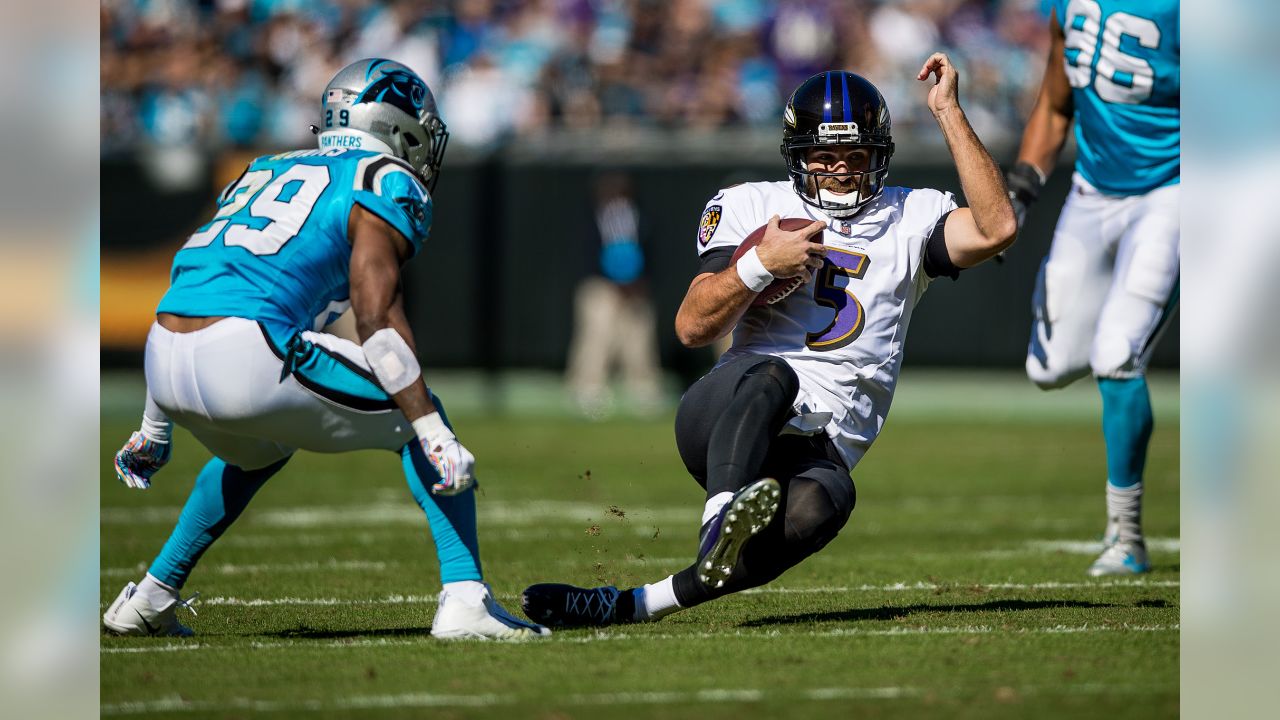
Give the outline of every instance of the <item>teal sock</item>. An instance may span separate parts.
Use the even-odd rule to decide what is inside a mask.
[[[1142,481],[1148,446],[1153,426],[1153,416],[1147,384],[1144,377],[1123,379],[1101,378],[1097,380],[1103,403],[1102,426],[1106,449],[1108,480],[1111,485],[1118,488],[1127,488]]]
[[[148,571],[154,578],[175,589],[182,588],[190,573],[203,554],[241,514],[251,499],[267,480],[284,466],[290,458],[285,458],[265,468],[247,471],[215,458],[207,463],[200,473],[170,537]]]

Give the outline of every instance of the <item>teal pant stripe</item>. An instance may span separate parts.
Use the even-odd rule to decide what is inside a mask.
[[[265,340],[272,351],[286,366],[285,371],[307,389],[329,400],[359,411],[368,412],[397,409],[396,404],[377,382],[373,375],[340,355],[331,353],[323,347],[303,340],[300,333],[293,333],[282,341],[283,331],[274,331],[260,323]]]

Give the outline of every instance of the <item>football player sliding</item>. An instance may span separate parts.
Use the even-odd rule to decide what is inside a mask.
[[[1177,303],[1180,244],[1179,203],[1180,171],[1179,3],[1174,0],[1055,0],[1050,21],[1051,48],[1040,92],[1024,132],[1017,162],[1007,178],[1020,223],[1052,170],[1074,120],[1078,148],[1071,192],[1061,213],[1049,253],[1041,265],[1033,302],[1034,319],[1026,360],[1027,375],[1042,389],[1060,388],[1092,373],[1102,396],[1102,424],[1107,464],[1105,549],[1087,571],[1092,576],[1136,574],[1150,569],[1140,521],[1144,470],[1153,417],[1145,375],[1148,360]]]
[[[201,470],[174,530],[140,583],[128,583],[102,617],[107,630],[122,634],[192,635],[176,617],[180,590],[205,551],[230,527],[256,493],[299,449],[327,453],[377,448],[399,453],[412,495],[425,512],[435,542],[443,587],[431,632],[441,638],[516,639],[548,635],[548,629],[513,617],[494,600],[482,577],[476,526],[474,458],[454,435],[439,399],[425,385],[401,296],[401,266],[421,251],[432,224],[432,199],[448,137],[429,87],[407,67],[385,59],[367,59],[346,66],[324,89],[317,128],[319,148],[257,158],[219,197],[217,214],[176,253],[169,288],[161,301],[145,349],[146,399],[142,425],[115,458],[118,477],[130,488],[144,488],[170,457],[174,421],[188,430],[215,456]],[[349,307],[353,311],[361,344],[318,331]]]
[[[665,579],[633,589],[538,584],[523,591],[522,608],[532,620],[554,626],[578,626],[654,620],[725,595],[766,584],[828,544],[847,522],[856,500],[851,473],[876,438],[888,412],[902,362],[905,334],[915,305],[934,278],[956,276],[1011,246],[1017,223],[1000,170],[971,128],[959,101],[957,71],[945,54],[935,53],[924,64],[917,79],[932,82],[927,101],[954,159],[968,207],[960,209],[950,193],[885,185],[894,148],[889,110],[877,88],[856,73],[833,71],[813,75],[796,89],[784,108],[782,149],[789,181],[746,183],[721,190],[706,206],[696,242],[701,264],[676,315],[676,332],[685,346],[702,347],[733,331],[733,344],[710,373],[689,387],[680,404],[675,425],[677,448],[689,473],[706,491],[699,550],[694,564]],[[779,279],[804,278],[797,290],[770,305],[752,306],[758,295]],[[759,226],[766,226],[760,243],[733,262],[735,249]],[[810,220],[800,230],[782,231],[780,218]]]

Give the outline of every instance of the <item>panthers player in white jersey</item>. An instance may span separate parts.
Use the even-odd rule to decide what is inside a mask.
[[[1102,399],[1102,425],[1107,457],[1106,501],[1107,517],[1103,552],[1087,571],[1094,576],[1142,573],[1150,568],[1140,522],[1144,469],[1153,419],[1145,375],[1148,360],[1177,303],[1180,247],[1179,202],[1180,174],[1180,24],[1178,0],[1054,0],[1050,24],[1052,44],[1040,94],[1024,132],[1017,163],[1007,179],[1020,222],[1052,170],[1074,120],[1078,151],[1071,192],[1058,220],[1052,246],[1041,267],[1033,302],[1034,320],[1026,360],[1028,377],[1043,389],[1061,388],[1090,373],[1095,377]]]
[[[1001,252],[1013,242],[1017,226],[1001,173],[971,128],[958,101],[958,74],[944,53],[929,57],[917,79],[936,78],[927,100],[953,156],[969,208],[959,208],[949,192],[884,186],[893,149],[889,111],[877,88],[856,74],[836,71],[814,75],[795,91],[785,107],[782,149],[790,181],[748,183],[721,190],[705,208],[696,243],[701,265],[676,316],[676,332],[686,347],[706,346],[733,330],[733,343],[714,369],[685,392],[676,419],[677,446],[687,469],[706,491],[700,547],[693,565],[656,583],[628,590],[543,584],[527,587],[521,600],[526,614],[537,622],[565,626],[652,620],[724,595],[767,583],[826,545],[846,523],[856,499],[850,474],[878,435],[888,412],[901,364],[906,332],[914,307],[934,277],[950,277]],[[757,295],[777,278],[803,278],[800,288],[776,304],[752,307]],[[733,252],[753,230],[768,224],[761,242],[734,263]],[[788,233],[779,228],[779,217],[812,219],[808,227]]]
[[[217,215],[194,233],[175,257],[170,287],[159,305],[145,348],[147,395],[142,426],[115,457],[118,476],[128,487],[145,488],[170,456],[172,422],[182,425],[215,455],[200,473],[171,536],[139,584],[128,583],[102,618],[107,629],[118,634],[192,635],[176,617],[180,591],[202,555],[239,516],[258,489],[299,449],[317,452],[382,449],[400,453],[411,492],[427,516],[435,542],[443,587],[431,632],[441,638],[517,639],[547,635],[548,629],[512,617],[493,598],[482,577],[476,529],[473,456],[457,441],[439,399],[425,386],[401,296],[401,266],[420,251],[430,229],[434,189],[448,136],[428,86],[407,67],[382,58],[357,61],[340,71],[323,91],[318,132],[320,149],[257,158],[219,198]],[[318,331],[349,306],[354,313],[360,344]]]

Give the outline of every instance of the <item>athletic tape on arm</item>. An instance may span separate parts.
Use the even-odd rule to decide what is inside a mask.
[[[362,349],[372,371],[384,390],[393,396],[409,387],[420,378],[421,372],[416,356],[400,334],[393,328],[387,327],[374,333],[362,344]]]

